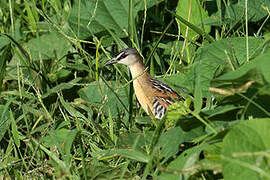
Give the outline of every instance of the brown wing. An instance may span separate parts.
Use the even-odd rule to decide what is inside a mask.
[[[168,107],[176,101],[174,100],[180,100],[184,101],[184,98],[180,97],[177,92],[176,92],[172,89],[166,84],[153,78],[150,79],[150,80],[153,87],[154,93],[155,94],[157,95],[153,99],[152,105],[153,103],[153,109],[155,117],[159,119],[162,119]]]

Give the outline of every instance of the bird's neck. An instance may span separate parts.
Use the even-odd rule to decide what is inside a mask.
[[[148,76],[148,72],[145,70],[145,66],[143,65],[142,61],[137,61],[137,62],[131,65],[129,65],[129,68],[133,79],[138,79],[139,77],[139,79],[143,76]]]

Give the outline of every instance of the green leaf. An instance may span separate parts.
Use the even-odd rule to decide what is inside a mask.
[[[108,87],[105,83],[101,82],[92,82],[91,84],[84,88],[80,89],[78,93],[82,99],[90,103],[93,107],[97,107],[99,105],[104,105],[103,109],[102,107],[104,113],[108,116],[109,116],[109,109],[113,117],[117,117],[120,110],[122,112],[126,111],[128,104],[128,97],[126,88],[122,87],[121,83],[110,81],[112,82],[108,82]]]
[[[200,1],[196,0],[188,0],[190,1],[184,0],[179,0],[178,3],[176,10],[176,14],[181,17],[185,19],[185,20],[201,29],[207,34],[210,32],[210,28],[212,28],[208,25],[205,25],[203,21],[204,19],[208,18],[208,15],[205,9],[203,9],[200,3]],[[179,28],[182,35],[188,39],[192,40],[196,40],[199,36],[201,34],[199,34],[191,28],[182,23],[181,21],[177,20],[177,21],[179,24]]]
[[[270,119],[268,118],[266,119],[256,119],[245,121],[239,124],[232,129],[226,136],[223,141],[222,155],[222,168],[225,180],[229,180],[232,179],[236,180],[249,179],[270,179],[269,158],[270,140],[269,136],[270,132]]]
[[[64,96],[59,96],[60,101],[63,106],[68,113],[73,117],[77,119],[77,118],[82,120],[86,120],[87,118],[83,115],[85,114],[83,114],[72,106],[72,103],[66,102],[63,97]]]
[[[178,93],[179,91],[179,94],[183,95],[184,92],[188,92],[191,89],[190,84],[190,83],[185,82],[186,78],[185,74],[181,73],[176,73],[178,74],[173,74],[169,76],[167,76],[164,78],[156,78],[159,80],[168,84],[173,87],[173,89],[177,91]]]
[[[259,82],[259,83],[263,83],[264,80],[268,82],[269,84],[270,80],[270,72],[268,67],[270,66],[269,58],[270,54],[270,51],[267,51],[267,52],[257,57],[253,60],[246,64],[242,66],[238,69],[235,71],[230,72],[223,75],[215,79],[215,81],[230,81],[238,79],[242,77],[246,74],[252,71],[252,70],[256,70],[257,71],[253,71],[254,72],[249,80],[255,80]],[[263,75],[264,79],[263,80],[259,77],[262,75]]]
[[[199,76],[195,76],[195,82],[194,97],[195,97],[194,100],[194,113],[199,113],[202,107],[203,100],[203,96],[202,93],[203,89],[201,88],[202,86],[202,82],[201,80],[202,76],[198,75]],[[202,74],[201,71],[202,69],[198,66],[194,67],[196,68],[195,70],[198,74]]]
[[[170,105],[167,111],[167,115],[166,117],[168,121],[174,121],[179,119],[183,116],[188,114],[187,109],[188,109],[190,104],[190,100],[187,99],[185,102],[180,101],[178,102],[173,103],[175,104]]]
[[[11,121],[10,115],[7,109],[9,105],[9,103],[6,103],[5,107],[4,105],[0,105],[0,141],[1,141],[10,125]]]
[[[71,50],[72,47],[70,43],[61,34],[55,32],[51,32],[51,33],[46,34],[36,38],[32,39],[25,44],[24,43],[24,48],[28,50],[30,53],[32,59],[35,60],[45,60],[53,58],[57,59],[62,57],[67,54],[69,50]]]
[[[68,21],[70,26],[72,30],[72,35],[76,35],[80,39],[84,39],[98,33],[105,32],[109,29],[113,31],[118,37],[127,37],[126,33],[124,33],[128,31],[129,4],[127,0],[95,0],[89,1],[83,0],[81,1],[74,1],[74,5],[71,12],[70,17]],[[133,0],[133,7],[133,17],[136,18],[138,11],[144,9],[144,1],[138,0]],[[146,7],[148,8],[154,5],[159,0],[147,0],[146,3],[147,3]]]
[[[50,73],[49,72],[48,77],[51,82],[55,82],[68,77],[72,72],[69,70],[62,68],[60,69],[58,69],[57,72]]]
[[[63,171],[69,171],[68,167],[65,163],[64,161],[60,160],[56,153],[53,153],[55,152],[49,150],[41,144],[36,140],[34,138],[30,139],[42,150],[47,154],[48,154],[49,157],[56,162]]]
[[[10,42],[8,38],[4,36],[3,37],[0,33],[0,49],[1,49],[5,46]]]
[[[13,116],[12,112],[10,110],[11,124],[12,132],[11,130],[13,138],[15,143],[18,148],[20,147],[20,143],[19,134],[18,130],[17,125]]]
[[[117,144],[122,148],[132,148],[137,150],[144,151],[147,144],[149,144],[149,142],[151,138],[152,132],[147,132],[146,134],[142,134],[141,132],[137,133],[122,133],[118,140]]]
[[[90,83],[88,86],[87,86],[79,90],[78,93],[82,99],[88,102],[93,103],[102,103],[102,98],[99,86],[99,83],[95,82]]]
[[[211,15],[212,20],[215,20],[211,23],[215,22],[217,26],[218,25],[229,23],[235,24],[241,21],[243,22],[245,18],[245,10],[246,12],[245,4],[245,0],[240,0],[228,3],[227,4],[226,6],[222,6],[221,9],[218,9],[219,11]],[[248,0],[248,21],[251,22],[256,22],[262,19],[268,15],[267,8],[269,9],[270,7],[270,1],[266,0]],[[218,22],[222,22],[221,24]],[[222,17],[219,16],[222,15]]]
[[[161,148],[161,154],[165,159],[162,161],[165,162],[172,156],[176,154],[179,150],[179,144],[183,143],[185,139],[184,133],[182,129],[179,127],[174,127],[176,128],[172,128],[166,132],[161,135],[158,143],[159,144],[155,145]]]
[[[37,99],[36,95],[35,97],[33,93],[26,91],[23,89],[20,91],[16,90],[4,91],[3,90],[2,95],[9,96],[21,97],[31,100],[35,100],[33,99],[37,100]]]
[[[77,78],[75,79],[74,79],[69,82],[65,83],[61,83],[58,85],[50,89],[48,89],[48,90],[44,95],[43,93],[42,98],[45,98],[55,93],[57,93],[61,91],[66,89],[70,89],[75,86],[76,83],[82,80],[80,79],[82,78]]]
[[[10,44],[6,46],[5,46],[1,52],[0,50],[0,95],[2,91],[2,86],[3,80],[5,76],[6,72],[6,66],[9,60],[10,61],[12,58],[12,53],[11,46]],[[1,43],[0,46],[1,48]],[[1,38],[0,40],[1,42]]]
[[[232,111],[240,108],[241,107],[237,107],[233,105],[226,105],[224,106],[217,106],[216,108],[208,110],[203,111],[203,114],[207,116],[208,120],[209,119],[216,116],[221,116],[219,115],[223,116],[227,114],[231,114],[230,111]],[[220,120],[223,120],[219,118],[217,118]],[[225,118],[224,120],[226,120]]]
[[[176,174],[166,172],[162,172],[160,176],[161,178],[159,179],[163,179],[166,177],[170,177],[170,179],[188,179],[189,175],[187,175],[195,172],[196,172],[195,164],[199,161],[199,156],[202,149],[201,150],[201,146],[196,146],[194,147],[189,149],[181,153],[181,155],[179,156],[168,165],[166,169],[173,172],[174,171],[180,171]],[[182,174],[181,172],[182,170]]]
[[[148,163],[149,159],[149,158],[146,153],[144,153],[138,150],[130,149],[114,149],[116,150],[111,150],[101,151],[101,152],[96,155],[98,155],[100,160],[110,158],[116,156],[123,156],[123,157],[131,159],[137,161],[135,162],[139,162]]]
[[[227,39],[215,41],[215,42],[208,45],[202,47],[198,49],[194,62],[190,71],[186,74],[185,84],[189,84],[188,87],[191,87],[191,90],[195,91],[195,85],[197,87],[196,91],[202,91],[202,96],[206,97],[209,92],[210,83],[214,77],[225,71],[233,71],[239,68],[239,66],[246,62],[246,38],[230,38],[232,39]],[[264,41],[261,39],[250,37],[248,42],[250,42],[249,49],[250,54],[253,54],[258,46]],[[201,95],[198,98],[202,97],[200,92],[195,94]]]
[[[77,134],[77,130],[70,130],[62,128],[61,129],[51,130],[48,134],[47,136],[46,136],[42,139],[44,143],[45,146],[50,147],[56,146],[62,155],[64,159],[67,164],[70,163],[71,149],[73,142]]]

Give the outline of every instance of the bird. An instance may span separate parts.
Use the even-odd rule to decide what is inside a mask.
[[[152,77],[151,76],[144,66],[142,57],[139,53],[135,48],[125,48],[120,51],[117,56],[106,62],[104,66],[115,64],[122,64],[127,66],[130,70],[133,81],[133,86],[135,94],[140,104],[146,113],[149,115],[150,113],[154,115],[156,119],[162,119],[164,116],[168,107],[172,104],[177,100],[185,101],[185,99],[179,95],[179,94],[166,84]]]

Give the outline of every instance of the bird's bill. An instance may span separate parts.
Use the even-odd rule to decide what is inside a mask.
[[[117,59],[115,58],[114,58],[110,60],[105,63],[104,66],[105,66],[117,63]]]

